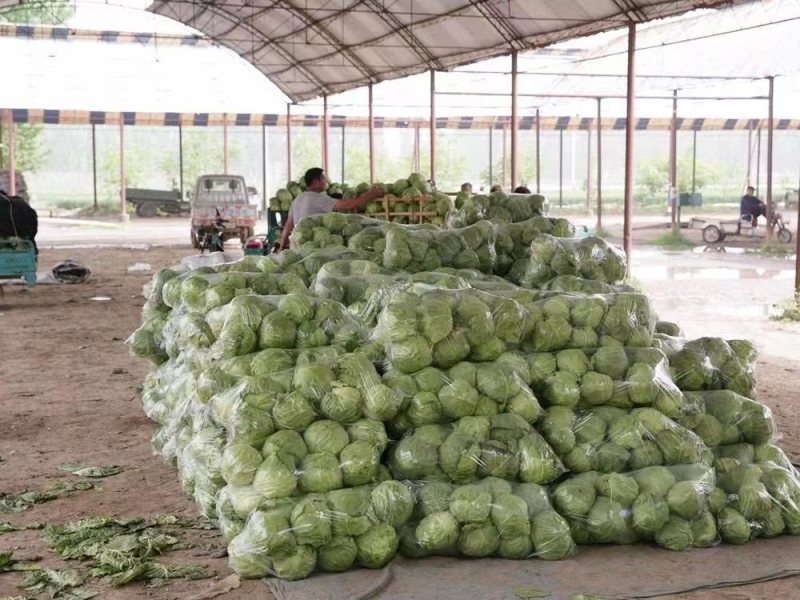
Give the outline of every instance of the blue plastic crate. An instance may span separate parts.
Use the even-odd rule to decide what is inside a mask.
[[[23,278],[30,288],[36,283],[36,271],[37,263],[35,247],[32,242],[18,238],[0,238],[0,278],[7,279]]]

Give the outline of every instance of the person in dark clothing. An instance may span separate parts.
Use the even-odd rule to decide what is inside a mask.
[[[740,214],[742,219],[749,220],[754,228],[757,226],[757,222],[758,216],[766,216],[766,205],[758,199],[754,194],[755,190],[753,186],[748,186],[746,193],[741,199],[740,206]]]
[[[531,193],[530,189],[525,186],[518,186],[518,187],[514,189],[514,193],[517,194],[529,194]]]
[[[0,189],[0,237],[19,237],[31,241],[35,244],[35,237],[38,232],[38,216],[35,210],[28,205],[20,196],[10,196]]]

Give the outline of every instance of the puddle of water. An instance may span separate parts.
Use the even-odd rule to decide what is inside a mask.
[[[717,267],[700,267],[667,265],[663,266],[643,266],[634,267],[634,273],[636,278],[643,281],[666,281],[703,280],[740,280],[744,279],[779,280],[794,278],[794,270],[788,269]]]

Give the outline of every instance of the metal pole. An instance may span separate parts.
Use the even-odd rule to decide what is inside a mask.
[[[124,117],[122,113],[119,114],[119,133],[120,155],[120,208],[122,221],[127,219],[126,194],[126,180],[125,171],[124,148]]]
[[[6,111],[8,122],[8,143],[9,165],[9,189],[8,191],[11,196],[15,196],[17,191],[16,188],[16,158],[15,135],[15,126],[13,120],[13,114],[10,109]]]
[[[228,135],[227,118],[227,114],[223,114],[223,173],[227,175],[228,173]]]
[[[586,212],[591,215],[592,180],[592,128],[590,124],[587,128],[587,165],[586,188]]]
[[[768,76],[769,88],[768,113],[767,149],[766,182],[767,228],[767,240],[769,241],[773,238],[774,228],[770,221],[773,215],[773,200],[772,195],[773,189],[772,185],[773,181],[773,141],[774,119],[774,76]],[[800,234],[800,227],[798,231]]]
[[[677,88],[673,92],[672,115],[670,131],[670,146],[669,169],[669,197],[671,216],[671,225],[673,233],[677,233],[678,228],[677,225],[677,164]]]
[[[697,145],[697,132],[696,128],[693,132],[693,142],[692,165],[692,194],[695,194],[696,190],[696,167]],[[749,184],[749,173],[748,175],[748,186]]]
[[[181,199],[184,199],[184,167],[183,144],[183,139],[182,124],[179,123],[178,127],[179,163],[179,182],[180,189]]]
[[[540,175],[541,171],[540,136],[540,110],[538,107],[536,110],[536,192],[541,194],[541,179]]]
[[[752,121],[748,125],[748,137],[747,160],[747,186],[751,186],[751,178],[752,156],[752,146],[753,126]]]
[[[323,111],[322,134],[322,167],[326,174],[329,172],[329,154],[328,143],[329,139],[328,130],[328,104],[327,95],[323,94]]]
[[[421,166],[420,132],[420,127],[415,125],[414,152],[414,172],[419,173]]]
[[[598,231],[602,228],[602,123],[601,98],[597,97],[597,102],[597,228]]]
[[[5,116],[5,111],[1,111],[0,114],[0,170],[3,170],[4,166],[4,155],[3,134],[3,118],[1,118]]]
[[[291,104],[287,102],[286,124],[287,146],[287,180],[292,182],[292,162],[291,131]]]
[[[795,237],[796,243],[796,257],[795,261],[796,265],[795,284],[795,293],[800,295],[800,179],[799,182],[797,204],[797,221],[798,225]]]
[[[508,126],[504,125],[502,131],[502,177],[501,184],[505,189],[506,185],[507,171],[506,167],[507,163],[507,127]]]
[[[92,142],[92,163],[93,185],[93,206],[95,213],[98,209],[97,177],[96,141],[96,126],[93,122],[91,126]]]
[[[510,189],[513,191],[516,187],[518,180],[518,116],[517,112],[518,108],[517,95],[517,50],[511,52],[511,184]]]
[[[266,125],[262,122],[262,133],[261,137],[262,147],[262,183],[261,206],[261,210],[264,211],[267,209],[267,185],[266,181],[267,177],[267,150],[266,129]]]
[[[368,87],[368,117],[369,121],[368,126],[369,163],[369,171],[370,183],[374,185],[375,177],[375,168],[374,145],[374,125],[373,102],[373,87],[371,82]]]
[[[489,187],[493,186],[493,128],[491,125],[489,128]]]
[[[559,208],[563,208],[563,129],[559,129]]]
[[[430,121],[429,125],[430,129],[430,178],[435,184],[436,174],[436,135],[435,88],[435,71],[431,69],[430,74]]]
[[[625,173],[624,212],[624,221],[623,232],[624,249],[627,259],[627,274],[631,275],[632,249],[632,215],[634,175],[633,170],[633,155],[635,119],[634,113],[635,81],[635,58],[636,36],[636,23],[630,23],[628,33],[626,122]]]
[[[342,123],[341,128],[341,182],[344,183],[345,181],[345,169],[346,165],[345,146],[345,138],[346,132],[344,123]]]
[[[759,126],[757,132],[756,163],[756,195],[759,195],[760,184],[761,150],[761,127]]]

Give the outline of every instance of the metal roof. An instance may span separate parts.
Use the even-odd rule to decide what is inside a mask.
[[[393,0],[155,0],[149,10],[188,25],[231,49],[255,66],[295,102],[337,93],[366,85],[431,70],[446,70],[488,58],[538,48],[568,39],[616,29],[632,22],[643,22],[679,14],[697,8],[709,8],[736,3],[740,0]]]

